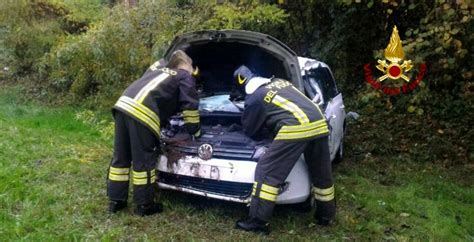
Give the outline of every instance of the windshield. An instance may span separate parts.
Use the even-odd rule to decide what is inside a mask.
[[[240,107],[241,108],[243,108],[243,101],[239,102],[233,102],[229,100],[229,95],[227,94],[223,94],[225,95],[217,95],[206,97],[200,99],[199,109],[200,111],[215,112],[224,112],[237,113],[241,113]]]

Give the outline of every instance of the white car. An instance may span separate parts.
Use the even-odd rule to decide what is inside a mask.
[[[170,189],[212,198],[243,203],[250,201],[255,169],[258,159],[271,142],[271,137],[257,141],[245,136],[239,127],[243,101],[229,101],[229,95],[234,96],[237,89],[232,77],[235,69],[242,64],[246,65],[263,77],[279,77],[290,81],[316,103],[323,108],[330,127],[329,143],[332,160],[341,159],[343,150],[343,139],[346,115],[342,95],[337,88],[330,68],[324,63],[313,59],[298,57],[290,48],[271,36],[255,32],[231,30],[208,30],[184,34],[175,38],[165,55],[166,60],[173,51],[180,49],[186,52],[200,69],[202,82],[199,86],[201,123],[203,135],[197,139],[179,139],[185,135],[181,130],[182,120],[178,115],[171,118],[168,124],[162,124],[163,148],[165,152],[160,158],[158,164],[158,186],[163,189]],[[310,195],[311,184],[306,163],[302,155],[285,181],[277,200],[277,204],[291,204],[305,202]]]

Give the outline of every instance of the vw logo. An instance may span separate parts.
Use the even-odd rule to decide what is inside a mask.
[[[213,147],[209,144],[202,144],[198,149],[198,155],[201,159],[206,160],[208,160],[212,158],[213,151]]]

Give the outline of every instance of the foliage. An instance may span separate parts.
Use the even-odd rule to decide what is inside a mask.
[[[154,48],[156,42],[160,47],[175,34],[175,29],[181,29],[182,21],[195,22],[174,14],[175,9],[171,6],[161,3],[145,2],[138,7],[131,9],[123,5],[118,5],[109,11],[108,16],[102,21],[94,25],[84,34],[77,36],[72,36],[57,44],[51,52],[44,58],[42,71],[48,78],[52,87],[57,91],[64,93],[70,93],[73,102],[89,97],[92,102],[110,106],[118,94],[132,81],[138,78],[149,65],[155,60],[153,52],[161,52],[160,48]],[[94,98],[100,98],[101,102]]]
[[[87,97],[93,103],[108,107],[111,106],[123,89],[132,81],[138,78],[148,66],[161,57],[171,40],[178,34],[204,28],[248,28],[252,26],[259,30],[268,29],[275,25],[281,24],[286,16],[282,10],[272,5],[252,5],[244,4],[240,5],[226,4],[222,5],[196,4],[186,4],[176,5],[163,2],[150,2],[146,1],[133,8],[122,5],[117,5],[110,10],[106,18],[92,27],[83,35],[70,37],[56,45],[43,61],[43,73],[47,75],[52,87],[57,91],[72,94],[72,103]],[[243,16],[233,18],[241,11],[247,12]]]
[[[84,124],[92,127],[98,131],[101,135],[103,138],[110,139],[113,137],[114,133],[114,122],[108,120],[103,118],[98,115],[98,113],[94,112],[91,110],[84,110],[75,113],[75,119],[82,122]]]
[[[102,9],[98,8],[100,3],[95,0],[90,0],[78,2],[65,1],[67,2],[57,1],[34,0],[32,1],[2,1],[0,4],[0,27],[7,33],[1,37],[6,47],[10,49],[11,58],[7,58],[12,61],[8,63],[14,73],[19,74],[26,74],[37,71],[37,66],[41,58],[63,37],[68,34],[77,34],[86,31],[90,22],[100,17]]]
[[[276,26],[283,24],[288,15],[283,10],[278,8],[273,5],[262,5],[254,3],[242,4],[237,5],[229,3],[226,3],[221,5],[215,5],[213,8],[214,14],[204,25],[205,28],[212,29],[243,29],[266,33],[270,32]]]

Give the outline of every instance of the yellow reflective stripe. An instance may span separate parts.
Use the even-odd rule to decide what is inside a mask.
[[[123,109],[135,117],[142,121],[152,129],[158,134],[159,134],[159,126],[148,117],[138,111],[132,107],[129,106],[129,105],[122,103],[116,103],[116,105],[114,105]]]
[[[184,110],[183,112],[184,122],[187,123],[198,123],[200,122],[199,115],[199,111],[197,110]]]
[[[133,99],[126,96],[122,96],[119,100],[120,101],[122,101],[132,106],[140,111],[144,113],[148,116],[159,125],[159,118],[155,112],[150,109],[146,106],[140,103],[138,103],[134,100]]]
[[[190,123],[199,123],[200,121],[200,119],[198,118],[191,118],[187,117],[189,118],[184,117],[184,122],[189,124]]]
[[[278,195],[279,189],[276,187],[271,186],[264,184],[262,184],[261,190],[266,192],[270,194],[277,195]]]
[[[133,172],[133,184],[136,185],[144,185],[148,184],[148,175],[147,171],[140,172],[134,171]],[[150,181],[152,183],[156,181],[156,179],[155,170],[150,171],[150,173],[151,174]]]
[[[145,171],[141,172],[133,171],[133,177],[136,178],[147,178],[148,176],[147,177],[147,172]]]
[[[258,196],[258,197],[262,199],[274,202],[277,198],[279,190],[277,187],[270,186],[263,183]],[[254,182],[252,192],[252,196],[256,196],[256,194],[258,183],[256,182]]]
[[[318,105],[311,100],[299,90],[296,87],[292,86],[293,89],[297,91],[297,93],[298,93],[305,98],[309,100],[312,104],[319,112],[321,116],[321,117],[325,117],[322,112],[319,106],[320,105]]]
[[[334,193],[335,189],[334,190],[334,186],[331,186],[331,187],[324,189],[319,188],[315,187],[312,188],[313,192],[321,195],[328,195]]]
[[[324,189],[313,187],[312,190],[314,194],[315,199],[319,200],[320,201],[330,201],[334,199],[335,195],[335,191],[334,186],[331,186],[331,187]]]
[[[312,129],[319,128],[326,126],[327,126],[326,121],[324,120],[319,120],[312,123],[307,124],[295,125],[286,125],[281,128],[279,132],[287,133],[298,132],[304,132],[308,131]]]
[[[147,185],[148,183],[148,179],[146,178],[135,178],[134,176],[133,180],[133,184],[136,185]],[[150,183],[152,183],[156,182],[156,177],[154,174],[150,179]]]
[[[278,95],[277,95],[272,99],[272,103],[292,113],[298,121],[302,124],[308,123],[310,122],[307,116],[306,115],[297,105],[290,101]]]
[[[183,113],[184,116],[199,116],[199,111],[197,110],[184,110]]]
[[[147,96],[151,90],[155,89],[157,85],[170,76],[170,74],[166,73],[162,73],[153,79],[138,92],[134,99],[140,103],[144,102],[143,101]]]
[[[115,105],[115,106],[120,108],[131,114],[133,116],[144,122],[146,124],[158,134],[160,129],[160,124],[159,119],[155,113],[143,105],[138,105],[133,99],[123,96],[122,96]]]
[[[109,169],[110,172],[112,173],[121,175],[122,174],[126,174],[128,175],[130,171],[130,168],[122,168],[112,167],[112,165]]]
[[[273,202],[277,200],[277,195],[265,192],[264,190],[261,190],[259,196],[259,198],[261,198],[265,200],[271,201]]]
[[[256,196],[257,183],[256,180],[253,184],[252,195],[255,196]]]
[[[201,134],[201,129],[199,129],[196,133],[192,134],[196,137],[199,137]]]
[[[127,175],[119,175],[113,174],[109,172],[109,175],[108,176],[109,180],[114,181],[127,181],[129,180],[129,176]]]
[[[329,201],[333,200],[335,196],[333,195],[335,194],[332,194],[327,196],[323,196],[316,194],[314,196],[316,200],[323,201]]]
[[[328,130],[327,126],[322,126],[322,127],[311,130],[305,132],[285,133],[284,132],[282,133],[279,132],[275,138],[275,140],[285,140],[298,139],[311,137],[323,134],[328,134],[329,132],[329,128]]]

